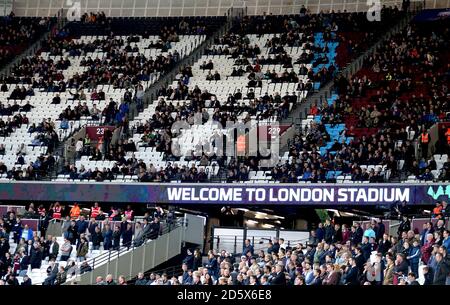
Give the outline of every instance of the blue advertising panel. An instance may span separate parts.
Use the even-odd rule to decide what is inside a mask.
[[[236,204],[249,205],[253,204],[314,205],[384,205],[404,201],[413,205],[433,204],[437,201],[450,201],[450,184],[427,183],[415,184],[277,184],[184,184],[132,183],[125,184],[88,182],[74,183],[48,182],[8,182],[0,184],[0,200],[53,201],[66,201],[89,202],[95,201],[106,202],[139,203],[188,204]]]

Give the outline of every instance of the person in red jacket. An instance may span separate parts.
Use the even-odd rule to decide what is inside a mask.
[[[62,208],[59,203],[60,202],[56,202],[53,208],[53,213],[52,218],[55,219],[59,219],[57,220],[61,219],[62,213]]]
[[[134,211],[132,210],[130,205],[128,205],[127,208],[124,213],[127,220],[133,221],[134,217]]]
[[[91,216],[89,217],[96,219],[99,214],[101,210],[99,206],[98,202],[95,202],[93,207],[91,209]]]
[[[431,254],[433,249],[434,239],[433,234],[429,233],[426,237],[426,241],[424,245],[421,248],[421,258],[425,265],[426,264],[427,264],[431,256]]]
[[[341,243],[344,244],[349,240],[350,236],[350,232],[346,224],[343,224],[342,227],[341,232],[342,230],[342,239]]]

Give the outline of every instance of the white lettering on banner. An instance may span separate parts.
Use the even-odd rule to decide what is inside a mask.
[[[280,188],[277,193],[274,189],[269,189],[269,202],[293,202],[291,203],[299,202],[306,202],[310,201],[317,202],[334,202],[334,189],[321,189],[317,188],[315,189],[303,188],[299,189],[299,188],[294,189]]]
[[[410,195],[409,188],[405,188],[402,193],[402,189],[398,188],[396,188],[396,196],[393,201],[397,201],[397,200],[401,202],[405,201],[408,202],[410,201]]]
[[[183,192],[181,193],[183,193],[182,200],[185,201],[189,201],[193,200],[190,196],[190,190],[192,189],[188,188],[183,188]]]
[[[287,189],[280,189],[278,192],[278,201],[285,202],[289,200],[289,193]],[[271,191],[270,193],[272,193]]]
[[[301,189],[301,201],[310,201],[311,199],[311,193],[310,189]]]
[[[261,188],[257,188],[259,189],[256,189],[255,196],[256,201],[265,201],[266,195],[265,197],[266,193],[265,189]]]
[[[347,194],[343,188],[339,188],[338,191],[338,201],[340,202],[344,202],[348,200],[348,198]]]
[[[246,190],[248,194],[248,199],[250,202],[253,201],[253,194],[255,191],[255,189],[249,188],[246,189]]]
[[[301,187],[265,188],[258,188],[246,187],[247,202],[272,202],[289,203],[293,204],[298,203],[306,204],[311,203],[365,203],[384,202],[386,203],[400,201],[410,201],[410,188],[386,188],[382,187],[378,188],[374,187],[364,188],[352,187],[344,188],[337,188],[337,194],[335,194],[335,188],[305,188]],[[199,190],[194,187],[167,187],[167,197],[169,201],[215,202],[241,202],[245,203],[242,196],[243,188],[233,187],[223,188],[225,187],[201,187]]]
[[[170,201],[179,201],[181,197],[182,188],[173,188],[169,187],[168,189],[167,187],[168,199]]]
[[[242,188],[201,188],[197,193],[195,188],[175,188],[169,187],[167,191],[169,201],[222,201],[229,202],[238,201],[242,201]]]
[[[367,202],[367,200],[366,191],[363,189],[359,189],[358,192],[356,199],[357,202],[361,201],[363,202]]]
[[[333,202],[334,200],[335,194],[333,193],[335,193],[334,189],[324,189],[324,198],[325,196],[324,201],[326,201]]]
[[[409,202],[410,198],[410,188],[403,188],[371,188],[367,189],[347,188],[338,188],[338,202],[355,202],[359,203],[370,202],[388,202],[405,201]]]
[[[368,197],[367,201],[370,202],[377,202],[378,200],[378,193],[377,189],[370,188],[368,191]]]
[[[380,199],[382,200],[384,199],[386,201],[390,201],[394,200],[395,196],[394,192],[388,192],[385,188],[385,192],[384,193],[382,188],[381,190]]]

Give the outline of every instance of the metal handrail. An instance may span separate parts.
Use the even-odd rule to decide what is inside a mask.
[[[117,257],[126,252],[130,250],[133,251],[138,248],[145,245],[149,240],[148,238],[143,236],[144,240],[143,244],[137,246],[132,242],[130,246],[120,246],[119,249],[111,249],[107,252],[101,254],[85,261],[90,265],[92,269],[91,271],[95,270],[95,266],[103,263],[107,260],[108,264],[111,260],[111,253],[117,252]],[[161,222],[161,224],[166,224],[166,225],[158,236],[166,234],[177,228],[186,225],[184,218],[177,218],[174,222],[172,227],[172,224],[168,224],[164,221]]]
[[[163,275],[161,274],[166,274],[170,277],[177,276],[182,274],[182,270],[181,270],[179,265],[176,265],[162,269],[156,270],[151,270],[144,272],[144,277],[146,277],[151,274],[153,273]],[[136,282],[137,278],[137,276],[127,277],[127,282],[135,284],[134,283]]]
[[[215,243],[216,247],[214,247],[217,251],[220,246],[220,242],[224,241],[233,242],[233,246],[234,250],[233,253],[236,257],[237,256],[241,254],[241,251],[237,251],[238,247],[238,246],[242,246],[244,240],[244,236],[240,236],[239,241],[238,240],[237,236],[232,237],[230,236],[222,236],[224,237],[215,236],[213,237],[213,243],[216,239],[218,241]],[[261,241],[266,240],[268,241],[272,239],[271,238],[260,236],[252,236],[251,239],[252,239],[252,243],[251,244],[256,248],[258,248],[254,250],[262,250],[270,248],[265,246],[267,245],[263,243],[262,247],[257,247],[261,245]],[[305,239],[300,239],[286,240],[287,246],[289,247],[292,245],[299,243],[304,243],[309,239],[307,238],[303,238]],[[261,240],[257,243],[255,243],[255,242],[257,239]]]

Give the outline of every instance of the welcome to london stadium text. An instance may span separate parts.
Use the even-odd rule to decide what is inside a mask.
[[[353,187],[338,187],[340,188],[320,187],[309,188],[295,187],[263,188],[254,187],[174,187],[167,187],[167,197],[169,201],[196,202],[234,202],[238,203],[261,202],[285,203],[294,202],[348,203],[381,202],[388,203],[410,201],[410,188],[402,188],[370,187],[365,188]]]

